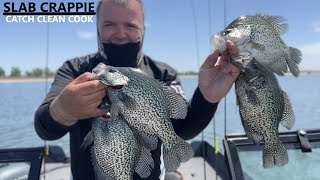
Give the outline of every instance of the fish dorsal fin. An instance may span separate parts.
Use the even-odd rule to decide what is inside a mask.
[[[276,32],[278,32],[279,35],[281,35],[287,32],[288,30],[288,25],[285,21],[287,20],[281,16],[275,16],[261,15],[257,15],[259,16],[265,20],[269,25],[273,25],[272,26]]]
[[[281,121],[281,124],[285,127],[290,130],[293,126],[295,122],[295,118],[290,101],[290,100],[287,94],[283,91],[284,103],[284,110]]]
[[[147,149],[144,147],[142,147],[141,154],[136,164],[135,171],[141,178],[147,178],[151,173],[154,168],[154,163],[151,152]]]
[[[176,89],[176,86],[168,86],[163,83],[159,82],[166,96],[168,107],[169,105],[170,114],[170,118],[177,119],[183,119],[186,117],[188,109],[188,103],[187,101],[181,93],[180,94],[178,89]]]

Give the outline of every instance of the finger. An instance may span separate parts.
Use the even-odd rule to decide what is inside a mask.
[[[96,108],[92,110],[90,115],[92,116],[90,117],[97,117],[105,115],[107,112],[98,108]]]
[[[89,81],[91,76],[91,73],[87,72],[79,76],[70,83],[73,84],[74,84],[74,85]]]
[[[238,52],[237,48],[236,47],[232,42],[228,40],[226,43],[227,45],[227,50],[225,51],[221,54],[221,60],[224,61],[228,61],[231,54],[232,55],[237,54]]]
[[[211,54],[210,54],[202,65],[200,69],[208,69],[213,67],[216,63],[218,59],[219,55],[219,50],[217,49]]]
[[[85,96],[87,95],[94,94],[102,90],[104,90],[108,87],[107,86],[98,80],[91,80],[93,81],[88,81],[77,85],[77,89],[81,92],[81,95],[85,95]]]
[[[103,101],[101,100],[103,99],[96,101],[91,103],[88,107],[88,109],[94,109],[99,107],[99,105],[101,105]],[[102,108],[101,110],[103,110]]]
[[[230,56],[222,55],[218,60],[216,64],[216,67],[220,66],[218,67],[222,68],[225,68],[229,63],[228,59],[229,57]]]
[[[92,94],[85,96],[84,97],[84,102],[85,100],[88,104],[92,104],[95,103],[99,101],[103,101],[101,100],[106,96],[106,92],[102,90],[102,91]]]
[[[234,43],[233,43],[229,40],[226,41],[226,43],[228,52],[231,56],[232,55],[239,53],[236,51],[238,51]]]

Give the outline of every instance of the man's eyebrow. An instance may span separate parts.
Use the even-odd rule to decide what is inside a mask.
[[[126,22],[128,23],[124,23],[128,25],[139,26],[139,24],[134,22]]]
[[[105,20],[101,23],[105,24],[107,23],[114,24],[115,24],[115,22],[111,20],[105,19],[107,20]]]

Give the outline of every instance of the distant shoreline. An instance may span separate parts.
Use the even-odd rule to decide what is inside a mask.
[[[10,77],[6,77],[4,78],[0,78],[0,83],[16,83],[33,82],[42,82],[49,81],[49,82],[53,81],[53,77],[50,77],[47,79],[43,77],[38,78],[36,77],[18,77],[14,78]],[[320,74],[320,70],[314,70],[310,71],[306,70],[304,70],[299,73],[302,75],[319,74]],[[181,78],[195,77],[199,76],[197,74],[187,75],[181,74],[177,75]],[[289,73],[285,75],[290,75],[290,73]]]
[[[15,78],[0,78],[0,83],[17,83],[32,82],[39,82],[52,81],[53,79],[53,77],[48,78],[48,79],[41,77],[40,78],[34,77],[19,77]]]

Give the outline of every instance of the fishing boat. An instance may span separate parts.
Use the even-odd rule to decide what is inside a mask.
[[[219,152],[209,143],[205,141],[193,141],[191,144],[195,154],[193,158],[187,162],[182,164],[177,171],[179,176],[173,175],[167,176],[165,180],[200,180],[211,179],[242,180],[265,179],[281,178],[282,179],[317,179],[319,176],[320,132],[320,128],[316,130],[304,130],[285,132],[278,134],[288,151],[290,163],[282,168],[274,168],[266,170],[262,168],[262,154],[263,144],[259,145],[255,145],[249,140],[245,134],[230,134],[225,137],[224,141],[224,153]],[[66,155],[61,147],[57,146],[51,146],[44,148],[45,147],[6,149],[0,149],[0,180],[25,180],[23,179],[34,180],[44,179],[51,180],[67,180],[71,179],[70,166],[70,159]],[[292,172],[292,169],[300,170]]]

